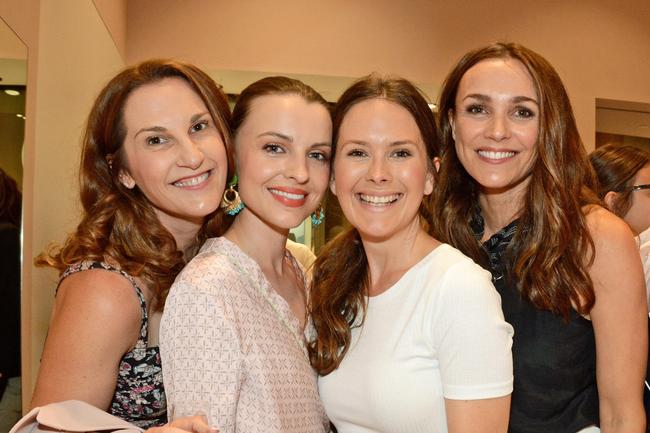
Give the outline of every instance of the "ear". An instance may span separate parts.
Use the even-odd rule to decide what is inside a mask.
[[[620,194],[614,191],[610,191],[608,192],[607,192],[603,199],[607,208],[612,212],[615,213],[617,202]]]
[[[433,158],[433,164],[437,173],[439,172],[440,168],[441,161],[440,157],[437,157],[437,156]]]
[[[134,179],[127,172],[121,169],[118,175],[118,179],[121,184],[128,189],[132,189],[134,188],[136,184]]]
[[[433,191],[433,190],[435,183],[433,170],[430,168],[427,172],[425,178],[424,190],[424,194],[425,196],[430,195]],[[437,168],[436,166],[436,170],[437,172]]]
[[[451,128],[452,136],[453,139],[456,140],[455,128],[455,124],[454,113],[452,109],[449,109],[447,113]]]
[[[336,197],[336,190],[334,177],[332,176],[330,179],[329,184],[330,190]]]

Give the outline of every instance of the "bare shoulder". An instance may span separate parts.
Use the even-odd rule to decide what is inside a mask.
[[[586,219],[588,228],[594,243],[595,254],[589,270],[597,294],[603,291],[620,291],[630,287],[630,290],[636,290],[635,281],[640,279],[640,275],[642,271],[637,243],[631,230],[624,221],[602,207],[594,206],[586,212]]]
[[[139,300],[136,294],[135,289],[129,280],[117,273],[99,269],[93,269],[78,272],[67,277],[61,282],[57,294],[53,319],[63,319],[70,326],[80,326],[93,329],[99,333],[109,332],[115,336],[124,336],[130,341],[138,334],[142,316]]]

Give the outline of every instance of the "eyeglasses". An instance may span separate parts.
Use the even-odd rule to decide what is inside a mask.
[[[639,185],[635,185],[631,186],[626,190],[633,191],[642,190],[646,189],[650,189],[650,184],[641,184]]]

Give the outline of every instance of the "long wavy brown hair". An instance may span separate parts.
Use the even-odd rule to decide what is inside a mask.
[[[230,114],[226,96],[218,85],[204,72],[191,64],[170,60],[150,60],[128,68],[117,75],[105,86],[96,99],[88,118],[83,139],[79,177],[81,202],[83,207],[82,219],[74,233],[69,236],[63,245],[52,245],[34,260],[37,266],[51,266],[62,272],[71,265],[86,260],[98,261],[109,260],[131,275],[141,278],[153,295],[154,308],[161,309],[170,286],[184,265],[184,252],[178,250],[174,237],[159,221],[150,202],[138,187],[129,190],[119,182],[118,175],[124,164],[123,144],[126,133],[123,116],[125,102],[135,89],[173,76],[185,80],[203,100],[226,146],[228,158],[228,177],[232,172],[232,158],[229,152],[231,140],[228,125]],[[225,218],[220,209],[208,216],[197,234],[194,250],[205,238],[221,234],[225,229]]]
[[[589,155],[590,161],[598,177],[598,196],[602,200],[609,191],[618,193],[613,205],[609,210],[621,218],[625,216],[632,205],[632,184],[639,170],[650,164],[650,152],[631,145],[622,145],[608,144],[598,148]]]
[[[432,227],[437,238],[454,246],[486,268],[489,264],[487,255],[470,224],[475,216],[480,187],[462,166],[456,153],[450,120],[456,109],[456,96],[460,82],[466,72],[479,62],[489,59],[513,59],[522,63],[531,76],[539,101],[539,130],[536,147],[537,156],[531,169],[530,180],[519,212],[517,230],[507,250],[508,262],[514,264],[507,269],[508,276],[516,285],[521,294],[538,308],[551,311],[567,319],[573,307],[581,314],[588,314],[595,302],[595,296],[588,268],[593,261],[594,245],[586,223],[585,206],[600,202],[595,194],[596,179],[578,132],[569,98],[557,72],[541,55],[523,46],[513,43],[496,43],[467,53],[451,71],[444,82],[439,102],[438,129],[442,151],[441,172]]]
[[[320,375],[327,375],[338,367],[350,344],[352,327],[362,325],[367,303],[367,294],[369,279],[367,258],[357,229],[351,228],[341,234],[324,246],[314,265],[312,290],[310,296],[310,312],[317,336],[315,340],[310,342],[308,348],[312,365]],[[393,102],[408,110],[415,120],[425,145],[430,166],[434,175],[433,160],[438,154],[434,116],[423,94],[410,82],[402,78],[371,75],[359,80],[345,91],[338,101],[334,112],[332,161],[335,157],[339,131],[346,114],[354,104],[371,99],[380,98]],[[419,215],[424,226],[431,217],[432,200],[430,195],[424,197],[419,209]]]

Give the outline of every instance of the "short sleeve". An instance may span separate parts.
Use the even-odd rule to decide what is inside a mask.
[[[165,305],[161,326],[160,344],[164,383],[168,406],[182,416],[193,415],[200,409],[209,412],[210,422],[218,427],[222,433],[235,432],[237,408],[242,377],[240,340],[235,327],[236,320],[233,308],[222,294],[232,288],[236,274],[226,262],[213,254],[196,257],[183,271],[172,286]]]
[[[511,350],[512,346],[513,328],[504,319],[501,307],[501,300],[491,281],[489,273],[470,261],[466,260],[451,267],[444,276],[440,289],[440,297],[437,310],[434,317],[433,342],[438,354],[444,397],[449,399],[468,400],[500,397],[510,394],[513,388],[513,370]]]

